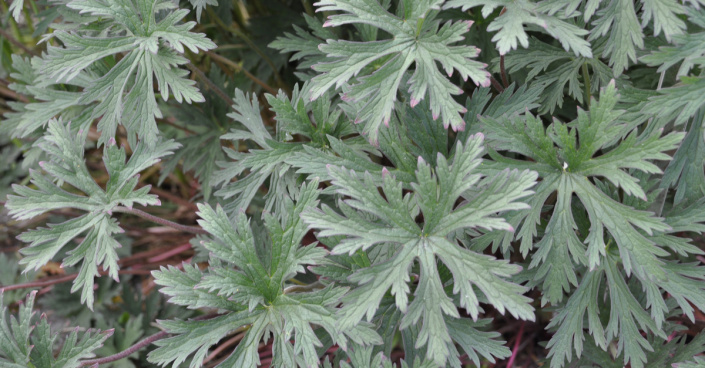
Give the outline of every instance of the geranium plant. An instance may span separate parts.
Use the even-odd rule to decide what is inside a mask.
[[[0,192],[3,196],[0,271],[0,367],[256,367],[467,367],[693,367],[704,362],[705,260],[701,234],[705,227],[705,3],[700,0],[585,0],[336,0],[302,1],[149,0],[0,0],[0,109]]]

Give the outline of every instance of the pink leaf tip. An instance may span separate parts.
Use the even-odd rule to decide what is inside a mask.
[[[114,137],[111,137],[108,142],[109,145],[112,146],[116,145],[116,141]]]
[[[437,120],[439,116],[439,113],[432,113],[432,118],[433,120]]]
[[[475,139],[484,140],[485,137],[483,133],[479,132],[474,135],[477,138]]]
[[[416,106],[420,101],[420,99],[417,99],[412,97],[411,102],[410,100],[410,105],[412,108]]]
[[[330,20],[326,20],[323,24],[322,27],[331,27],[332,25],[332,24]]]
[[[384,125],[387,127],[389,127],[389,123],[390,119],[389,117],[385,117],[383,121]]]
[[[425,163],[425,161],[422,156],[418,156],[417,160],[417,164],[420,165],[426,164]]]
[[[45,161],[41,161],[37,164],[42,168],[44,168],[46,164],[46,162]]]
[[[383,179],[386,178],[387,175],[389,175],[389,172],[386,167],[383,167],[382,172],[382,177]]]
[[[469,20],[465,22],[466,24],[466,30],[467,32],[474,23],[474,21],[473,20]]]
[[[162,203],[161,203],[160,199],[156,199],[156,201],[154,205],[157,206],[161,206]]]

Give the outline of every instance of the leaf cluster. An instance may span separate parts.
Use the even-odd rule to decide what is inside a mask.
[[[38,4],[13,0],[0,22],[13,28],[0,39],[0,110],[0,191],[12,222],[2,240],[18,226],[33,228],[18,234],[21,258],[0,256],[0,278],[10,310],[19,298],[21,264],[28,279],[51,263],[72,274],[73,285],[57,285],[42,301],[57,315],[87,327],[116,328],[112,337],[90,330],[80,339],[74,331],[61,346],[45,317],[33,328],[34,293],[18,309],[18,317],[0,319],[0,366],[79,367],[91,356],[127,353],[109,364],[116,367],[166,366],[403,367],[485,366],[509,358],[516,364],[562,367],[690,367],[702,364],[705,287],[702,235],[705,224],[705,2],[665,0],[513,0],[326,0],[294,2],[193,0],[180,4],[167,0],[61,0]],[[156,256],[130,253],[161,234],[180,243]],[[123,213],[137,215],[162,226],[127,226]],[[181,224],[148,213],[163,202]],[[142,285],[119,273],[145,273]],[[159,331],[151,346],[139,340]]]

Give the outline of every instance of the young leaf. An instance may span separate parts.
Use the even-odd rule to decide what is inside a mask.
[[[609,32],[604,50],[601,57],[610,57],[610,65],[614,70],[614,76],[619,77],[628,67],[629,61],[637,62],[636,48],[640,49],[644,47],[644,35],[641,26],[638,21],[634,3],[630,0],[610,0],[604,8],[600,9],[597,13],[598,18],[593,22],[594,26],[590,33],[588,40],[593,41],[605,36]]]
[[[451,0],[445,3],[444,8],[460,8],[464,11],[472,7],[482,6],[482,14],[485,19],[497,8],[501,7],[502,11],[498,17],[494,18],[487,28],[488,32],[498,31],[492,39],[496,44],[501,55],[506,55],[509,51],[517,49],[517,42],[525,48],[529,48],[529,40],[524,28],[525,23],[540,27],[560,42],[565,51],[573,51],[574,55],[588,58],[592,58],[592,51],[589,43],[582,38],[589,32],[569,22],[548,14],[540,8],[549,1],[532,2],[524,0],[520,1],[498,0]]]
[[[642,366],[646,360],[645,352],[651,347],[639,334],[634,320],[654,333],[659,333],[666,309],[661,293],[670,289],[686,311],[690,310],[686,298],[700,307],[699,292],[685,293],[684,289],[674,290],[669,280],[681,285],[690,283],[684,277],[701,278],[700,270],[686,270],[663,260],[670,254],[663,247],[669,247],[680,253],[696,251],[687,244],[668,241],[658,234],[673,231],[668,223],[652,214],[621,203],[604,191],[607,187],[594,177],[603,177],[637,203],[637,198],[647,199],[644,189],[632,172],[638,170],[651,175],[662,171],[650,161],[671,159],[665,152],[675,149],[683,137],[683,133],[672,133],[662,137],[660,131],[647,131],[640,136],[631,123],[622,120],[623,112],[614,109],[618,97],[613,82],[601,92],[599,101],[592,101],[589,114],[579,109],[577,120],[569,125],[556,121],[545,131],[539,120],[527,114],[523,120],[526,129],[517,129],[515,123],[507,119],[502,122],[492,119],[483,119],[483,126],[496,149],[513,151],[532,158],[536,162],[526,163],[498,156],[494,157],[499,166],[530,168],[537,170],[543,179],[531,204],[531,210],[508,220],[515,226],[522,225],[517,237],[521,240],[521,250],[526,254],[532,249],[541,207],[551,193],[556,192],[557,198],[543,236],[536,244],[537,252],[533,254],[530,268],[539,267],[532,285],[543,281],[543,303],[559,303],[572,284],[577,285],[579,267],[587,265],[590,273],[599,272],[601,264],[606,261],[611,244],[616,244],[623,268],[628,276],[633,272],[647,292],[647,305],[651,307],[652,316],[645,313],[627,287],[612,260],[605,267],[612,304],[610,319],[603,338],[594,306],[596,287],[585,275],[580,288],[573,295],[566,308],[550,326],[560,326],[550,345],[553,366],[562,366],[564,358],[571,361],[572,345],[579,356],[582,348],[582,314],[588,310],[591,331],[600,347],[606,348],[605,341],[619,337],[618,351],[624,350],[624,363],[631,362],[632,366]],[[577,234],[576,206],[571,203],[576,197],[587,215],[589,225],[587,233]],[[497,233],[492,239],[506,243],[506,235]],[[626,137],[617,143],[617,137]],[[621,305],[633,305],[627,309]]]
[[[18,316],[8,316],[7,309],[3,306],[0,312],[0,366],[10,368],[24,368],[28,367],[41,368],[78,368],[82,366],[80,360],[94,357],[94,351],[102,346],[105,340],[113,334],[113,330],[108,330],[103,332],[90,330],[84,333],[79,341],[78,327],[66,336],[62,347],[57,355],[55,349],[58,333],[52,334],[46,315],[42,314],[39,322],[35,326],[33,306],[37,291],[29,294],[25,303],[20,306]],[[4,296],[0,292],[0,307]]]
[[[497,213],[526,208],[525,204],[516,201],[530,194],[537,175],[529,172],[506,171],[489,178],[476,173],[475,169],[480,163],[482,136],[471,136],[465,145],[459,143],[451,163],[439,154],[435,170],[419,157],[412,194],[402,196],[402,186],[390,173],[383,171],[382,195],[369,173],[362,176],[343,167],[329,166],[329,174],[338,193],[351,199],[338,201],[344,217],[325,205],[321,210],[308,210],[302,217],[322,237],[345,236],[333,250],[333,254],[351,254],[380,246],[389,256],[355,272],[349,280],[360,284],[343,298],[340,323],[343,329],[357,325],[365,315],[371,319],[385,294],[390,288],[399,309],[405,314],[401,322],[402,329],[416,323],[421,317],[423,322],[416,347],[428,344],[427,357],[439,365],[444,365],[455,348],[444,316],[459,318],[457,308],[444,289],[438,271],[437,258],[449,269],[454,279],[453,294],[460,294],[460,305],[476,320],[480,312],[477,290],[502,314],[506,310],[519,319],[534,319],[532,310],[523,294],[525,288],[504,279],[519,271],[519,267],[463,248],[452,238],[452,234],[475,228],[513,230]],[[409,270],[418,262],[421,272],[414,298],[409,302],[410,280]],[[425,221],[420,225],[413,219],[420,211]],[[464,202],[455,206],[460,198]]]
[[[52,119],[49,123],[47,135],[37,144],[52,160],[40,163],[46,174],[30,169],[31,183],[38,189],[17,185],[12,186],[16,194],[8,196],[7,208],[15,219],[29,219],[56,209],[71,208],[86,211],[84,215],[56,224],[23,233],[18,239],[31,244],[21,251],[25,257],[20,261],[30,269],[38,269],[51,260],[74,238],[85,234],[79,245],[68,252],[62,263],[68,267],[81,263],[80,273],[74,281],[72,292],[82,289],[81,301],[93,308],[93,282],[98,273],[98,266],[102,265],[110,277],[117,280],[118,270],[116,249],[121,246],[112,236],[123,231],[111,216],[112,211],[119,206],[131,207],[135,204],[155,205],[160,203],[155,195],[149,194],[150,185],[135,190],[140,172],[156,163],[162,157],[170,154],[179,145],[170,140],[151,147],[143,144],[138,145],[127,162],[124,148],[117,148],[114,139],[104,148],[103,157],[104,164],[110,177],[104,190],[94,181],[84,161],[83,141],[80,136],[72,134],[69,125]],[[73,189],[66,187],[62,183],[69,184]],[[83,195],[75,193],[79,190]]]
[[[49,46],[41,69],[44,76],[60,83],[71,81],[97,62],[115,54],[126,53],[107,73],[94,78],[84,90],[78,103],[82,105],[97,103],[92,113],[91,118],[103,117],[97,127],[103,132],[99,142],[105,144],[114,135],[118,124],[124,124],[132,136],[137,135],[152,146],[157,142],[158,131],[155,118],[162,118],[154,91],[153,79],[157,80],[157,87],[164,101],[172,94],[178,102],[203,102],[203,97],[196,87],[194,81],[184,78],[187,72],[177,67],[188,63],[187,59],[181,55],[186,48],[195,53],[199,50],[209,50],[217,46],[203,35],[189,32],[195,26],[195,22],[179,23],[189,11],[183,10],[172,10],[175,4],[164,0],[120,0],[109,2],[98,0],[74,0],[68,3],[68,7],[80,13],[100,17],[103,34],[99,37],[94,36],[94,28],[89,25],[75,32],[56,31],[53,35],[65,46],[61,47]],[[156,19],[155,12],[170,9],[167,16]]]
[[[203,9],[204,9],[209,5],[214,6],[218,6],[218,0],[189,0],[191,4],[196,10],[196,18],[199,22]]]
[[[323,23],[317,18],[304,14],[304,18],[311,33],[293,24],[295,34],[287,33],[279,37],[268,46],[279,50],[283,53],[290,52],[294,52],[290,59],[292,61],[301,60],[296,67],[299,69],[309,69],[317,63],[325,59],[326,54],[319,49],[319,45],[329,39],[334,39],[338,37],[331,28],[323,27]]]
[[[388,32],[393,38],[371,42],[356,42],[337,40],[329,40],[319,49],[335,61],[316,64],[313,69],[322,73],[313,79],[312,99],[318,98],[333,86],[338,88],[347,83],[351,84],[350,90],[343,95],[343,100],[357,102],[364,106],[355,118],[356,122],[366,122],[363,134],[376,146],[381,125],[389,122],[400,85],[405,73],[413,63],[416,69],[408,82],[412,108],[428,95],[434,120],[440,116],[446,129],[449,125],[455,130],[463,130],[464,122],[460,115],[467,110],[454,100],[452,96],[463,92],[438,71],[437,62],[450,77],[456,70],[465,81],[469,77],[478,85],[489,86],[490,80],[484,64],[473,60],[480,52],[474,46],[452,45],[464,39],[463,35],[468,32],[471,23],[461,22],[448,22],[442,25],[440,20],[436,19],[436,12],[442,2],[437,0],[417,1],[406,1],[403,17],[393,15],[376,0],[350,0],[340,1],[322,0],[317,3],[320,11],[339,11],[345,13],[331,16],[323,26],[340,26],[346,24],[366,24]],[[370,66],[377,70],[371,74],[363,71]],[[353,80],[360,72],[365,74]]]
[[[641,280],[661,276],[659,257],[668,254],[636,229],[640,229],[648,233],[667,230],[668,226],[647,212],[639,211],[615,201],[590,182],[587,178],[599,176],[605,178],[629,195],[646,200],[646,196],[637,179],[629,174],[625,169],[635,169],[648,173],[661,173],[651,160],[667,160],[671,157],[663,153],[676,147],[684,135],[675,132],[661,138],[659,131],[638,136],[631,125],[621,120],[622,111],[613,110],[618,98],[615,86],[612,82],[600,93],[600,101],[592,101],[590,113],[578,110],[578,119],[571,124],[573,129],[555,119],[546,132],[540,120],[526,114],[521,123],[527,128],[517,129],[517,119],[500,121],[483,118],[483,126],[495,149],[512,151],[533,158],[534,162],[520,162],[496,156],[500,166],[531,168],[539,172],[543,179],[530,203],[533,208],[511,219],[512,226],[522,226],[517,234],[523,254],[527,254],[535,245],[538,249],[532,258],[531,268],[539,267],[537,276],[543,280],[545,291],[543,302],[555,303],[562,300],[563,292],[569,290],[569,284],[578,285],[572,262],[596,268],[605,252],[604,229],[608,231],[618,246],[628,275],[634,270]],[[572,205],[573,192],[585,208],[591,222],[590,233],[585,239],[587,250],[575,231],[576,227]],[[543,204],[553,192],[557,192],[557,201],[543,237],[534,245],[533,238],[537,233],[537,224]],[[504,234],[496,234],[495,243],[508,237]],[[615,146],[615,139],[629,134],[621,143]],[[594,157],[602,148],[603,154]]]
[[[606,86],[613,78],[613,73],[611,69],[597,58],[591,58],[574,55],[557,47],[553,46],[532,38],[532,47],[528,49],[520,49],[508,54],[505,63],[508,72],[512,73],[525,70],[529,71],[525,81],[530,82],[533,88],[542,88],[540,113],[548,112],[552,114],[556,108],[561,108],[564,103],[566,93],[580,103],[587,103],[590,96],[584,96],[585,84],[589,85],[591,94],[599,91],[601,86]],[[592,72],[592,77],[586,82],[584,71],[588,70],[588,66]]]
[[[702,69],[705,64],[703,57],[705,54],[705,32],[694,33],[690,32],[687,34],[674,36],[672,45],[664,46],[655,51],[640,58],[641,61],[650,66],[658,66],[658,72],[664,72],[675,65],[680,64],[676,76],[687,76],[694,66],[698,66]],[[689,15],[690,21],[701,26],[701,29],[705,27],[705,11],[701,10],[689,9]]]
[[[314,348],[322,345],[311,324],[319,325],[338,344],[344,347],[348,338],[358,343],[373,344],[382,342],[374,331],[364,324],[342,331],[337,328],[334,308],[347,289],[330,286],[319,290],[296,292],[296,286],[287,286],[287,280],[302,272],[304,265],[316,265],[326,253],[314,244],[301,246],[301,241],[307,230],[300,216],[303,211],[317,205],[318,183],[314,181],[303,185],[296,199],[296,205],[289,199],[286,215],[281,223],[270,215],[264,219],[271,244],[259,244],[263,237],[254,235],[244,212],[239,212],[235,225],[231,222],[223,209],[200,205],[200,223],[215,239],[203,245],[211,252],[211,266],[206,273],[185,265],[185,273],[170,268],[154,272],[156,283],[167,287],[165,293],[172,296],[172,301],[193,308],[206,306],[228,311],[228,313],[205,321],[160,321],[163,327],[176,336],[156,342],[159,348],[150,353],[149,360],[162,366],[171,363],[176,367],[193,354],[190,367],[198,367],[210,347],[233,331],[249,326],[242,340],[221,366],[254,366],[259,364],[258,343],[273,334],[273,364],[279,366],[319,366],[319,358]]]
[[[259,146],[261,149],[251,149],[247,153],[227,148],[225,152],[231,161],[217,163],[222,169],[214,175],[215,184],[224,183],[216,195],[226,200],[233,198],[224,208],[229,213],[236,213],[247,208],[265,181],[269,180],[269,188],[278,188],[265,196],[264,211],[283,214],[283,205],[287,192],[296,193],[299,185],[294,168],[304,173],[316,174],[308,168],[313,163],[321,161],[311,157],[319,149],[342,147],[347,150],[351,149],[344,143],[359,142],[359,139],[349,139],[343,142],[337,139],[356,133],[350,122],[342,119],[340,111],[336,111],[328,98],[310,101],[310,84],[306,83],[300,88],[295,86],[291,99],[282,92],[275,96],[267,95],[267,100],[275,113],[279,131],[273,136],[267,129],[262,119],[258,101],[239,90],[236,91],[232,113],[227,116],[243,125],[245,129],[234,129],[220,138],[232,140],[237,146],[240,142]],[[295,135],[304,139],[292,141]],[[300,158],[304,152],[308,153]],[[231,181],[237,177],[238,181]],[[327,155],[324,160],[330,159]]]

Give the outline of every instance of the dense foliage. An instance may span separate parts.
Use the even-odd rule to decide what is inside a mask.
[[[699,367],[705,363],[705,243],[705,2],[668,0],[233,0],[0,0],[0,194],[8,200],[0,202],[0,367],[257,367],[464,367]]]

